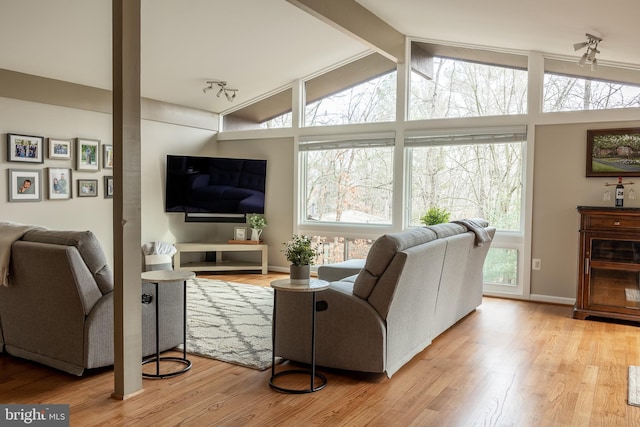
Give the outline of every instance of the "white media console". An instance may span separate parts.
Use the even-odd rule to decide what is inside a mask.
[[[259,270],[264,274],[268,274],[268,245],[260,244],[239,244],[217,243],[179,243],[175,245],[177,252],[174,256],[174,269],[181,269],[195,271],[225,271],[248,270]],[[252,262],[236,260],[225,260],[223,254],[226,252],[260,252],[260,262]],[[184,255],[189,252],[192,253],[201,253],[201,258],[203,258],[207,252],[216,252],[215,261],[188,261]]]

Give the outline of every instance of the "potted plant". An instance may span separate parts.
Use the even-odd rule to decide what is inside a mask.
[[[285,247],[283,251],[287,260],[291,263],[290,268],[290,276],[291,280],[308,280],[310,277],[310,266],[315,263],[315,258],[319,256],[321,252],[318,246],[313,244],[309,237],[301,235],[294,235],[291,241],[284,243]]]
[[[443,208],[431,207],[426,213],[426,214],[420,217],[420,221],[425,225],[433,225],[448,222],[450,217],[450,212]]]
[[[263,228],[267,226],[266,220],[263,214],[249,214],[248,218],[249,227],[252,229],[251,240],[259,241]]]

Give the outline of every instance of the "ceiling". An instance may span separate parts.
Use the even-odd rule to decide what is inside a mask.
[[[142,0],[141,96],[219,113],[230,111],[250,101],[272,93],[298,79],[303,78],[367,52],[369,47],[284,0]],[[578,58],[581,52],[573,52],[572,43],[584,41],[586,32],[602,36],[600,64],[612,63],[640,67],[640,50],[635,44],[640,38],[640,3],[635,0],[618,0],[613,4],[592,0],[489,0],[481,3],[476,0],[356,0],[362,5],[403,34],[428,41],[436,40],[519,51],[536,51]],[[0,0],[0,68],[107,89],[111,89],[111,0]],[[216,90],[202,93],[207,80],[226,80],[229,87],[240,89],[232,104],[223,97],[216,98]]]

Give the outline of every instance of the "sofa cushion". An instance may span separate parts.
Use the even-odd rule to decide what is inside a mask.
[[[103,295],[109,292],[113,291],[113,275],[101,246],[95,235],[90,231],[70,231],[48,230],[37,229],[29,231],[23,235],[21,240],[25,241],[45,243],[72,246],[76,247],[87,267],[94,277],[99,288]]]
[[[443,223],[425,227],[436,233],[438,238],[444,238],[449,237],[467,232],[469,230],[462,225],[451,222],[447,223]]]
[[[401,232],[386,234],[377,239],[372,246],[367,256],[364,268],[359,274],[355,282],[353,291],[355,295],[366,300],[373,290],[380,277],[385,271],[397,252],[402,251],[408,248],[434,240],[438,237],[435,232],[427,228],[412,228]],[[461,229],[467,230],[460,226]]]

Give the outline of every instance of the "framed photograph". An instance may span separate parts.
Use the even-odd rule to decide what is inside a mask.
[[[76,153],[77,165],[76,170],[81,171],[97,171],[100,169],[99,158],[99,151],[100,141],[98,140],[77,138],[76,145]]]
[[[247,228],[245,227],[234,227],[234,240],[246,240],[247,236]]]
[[[49,159],[71,159],[72,139],[61,139],[49,138]]]
[[[77,197],[97,197],[98,193],[98,179],[77,179],[78,184]]]
[[[9,161],[20,162],[43,163],[44,137],[40,136],[33,136],[14,134],[7,134],[8,155],[7,157]]]
[[[587,130],[587,140],[586,177],[609,177],[632,176],[636,177],[640,176],[640,128],[628,128],[624,129]]]
[[[103,169],[112,169],[113,167],[113,146],[111,145],[103,145],[103,166],[102,164]]]
[[[41,199],[41,170],[25,170],[9,169],[9,202],[40,201]]]
[[[70,199],[72,196],[72,191],[70,183],[72,179],[72,170],[69,168],[48,168],[48,177],[49,199]]]
[[[113,176],[104,176],[104,198],[113,198],[114,191],[114,187]]]

